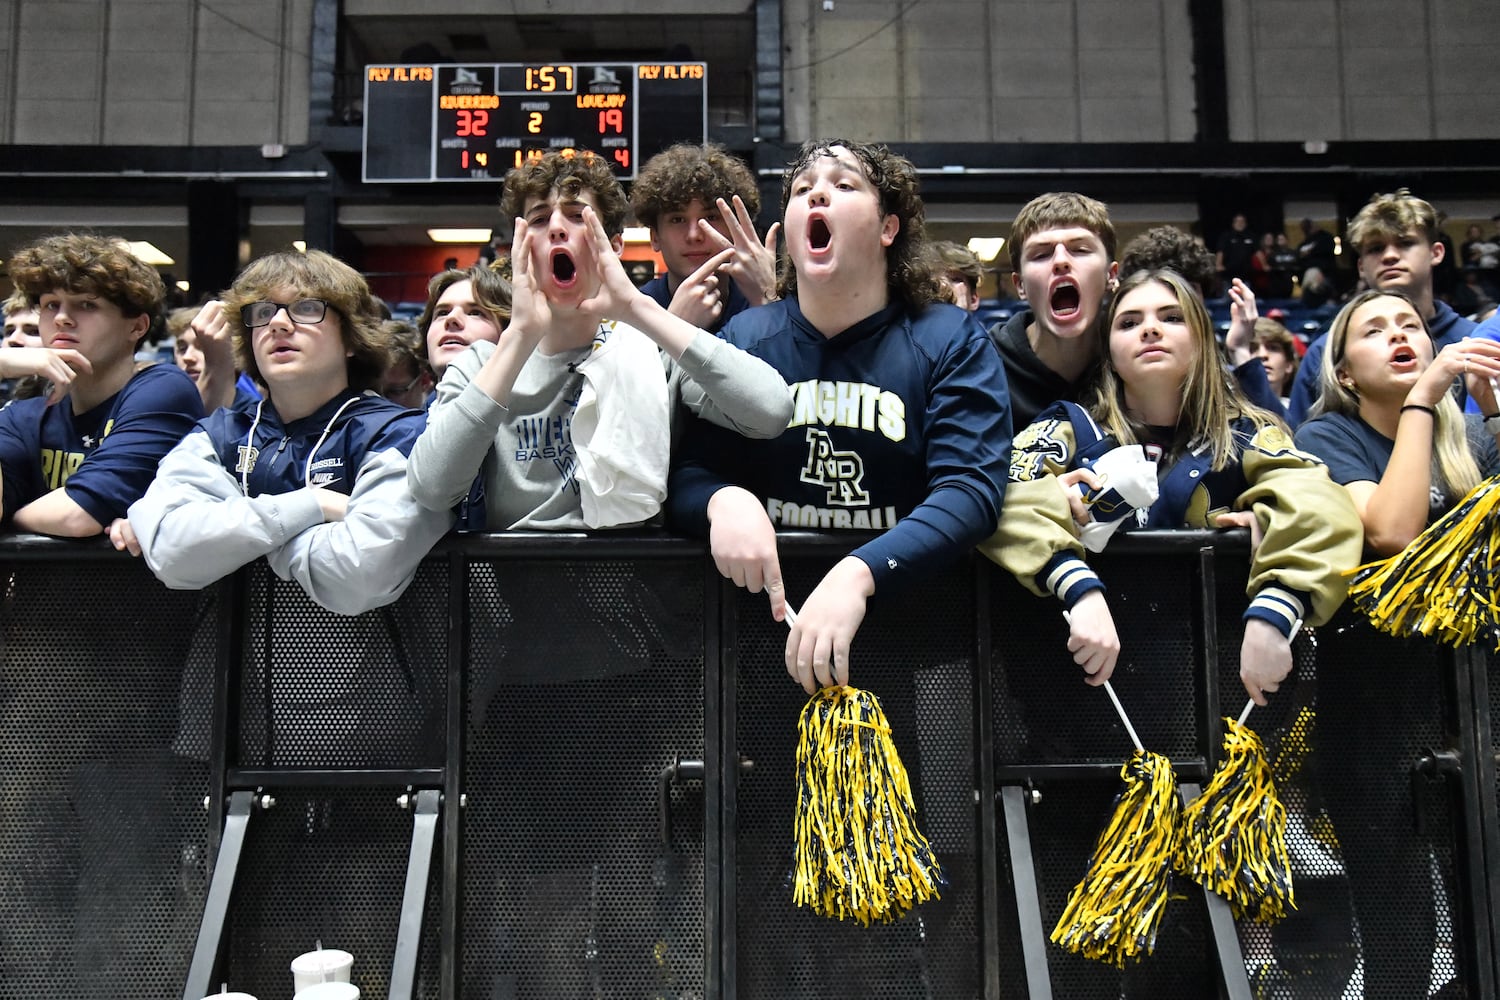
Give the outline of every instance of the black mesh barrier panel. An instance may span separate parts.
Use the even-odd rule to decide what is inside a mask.
[[[538,558],[534,541],[470,564],[466,601],[449,590],[451,557],[429,561],[399,603],[352,619],[328,614],[257,564],[237,587],[182,594],[162,589],[137,560],[29,538],[0,554],[0,1000],[180,997],[213,873],[208,813],[215,677],[232,670],[233,740],[224,753],[233,787],[237,768],[327,770],[326,787],[256,775],[276,805],[253,811],[222,945],[222,980],[263,998],[291,995],[290,960],[321,943],[356,955],[354,980],[375,1000],[387,996],[413,825],[400,782],[333,771],[446,767],[449,621],[456,610],[467,628],[463,791],[461,856],[433,853],[415,995],[436,1000],[445,957],[454,959],[464,1000],[696,1000],[734,998],[969,1000],[993,972],[1002,996],[1023,995],[1026,981],[1003,812],[996,859],[978,856],[978,762],[988,752],[1003,785],[1024,785],[1042,921],[1050,932],[1108,817],[1131,742],[1102,690],[1086,685],[1065,647],[1067,629],[1054,599],[1037,599],[989,565],[989,704],[978,704],[973,566],[959,567],[905,595],[874,600],[853,649],[853,683],[881,696],[927,832],[951,882],[940,900],[874,929],[826,920],[791,905],[796,723],[807,698],[783,669],[787,627],[770,619],[766,597],[726,588],[736,676],[718,678],[704,643],[719,632],[705,617],[705,563],[695,550],[642,559],[600,541]],[[1447,649],[1378,635],[1348,611],[1296,640],[1293,677],[1247,720],[1265,744],[1285,803],[1298,910],[1274,929],[1240,923],[1238,941],[1256,998],[1335,1000],[1478,996],[1494,959],[1484,887],[1496,881],[1463,832],[1495,830],[1493,801],[1465,802],[1463,782],[1493,773],[1466,759],[1476,714],[1500,711],[1500,684],[1475,707]],[[1214,594],[1202,593],[1197,548],[1137,539],[1095,558],[1123,641],[1113,683],[1146,747],[1196,771],[1247,700],[1238,676],[1247,565],[1242,547],[1217,551]],[[1153,956],[1121,972],[1045,946],[1052,995],[1069,1000],[1218,996],[1217,950],[1197,885],[1178,880]],[[803,601],[835,558],[789,543],[782,552],[789,596]],[[719,774],[717,723],[744,762],[730,798],[694,779]],[[458,879],[460,939],[439,934],[446,876]],[[242,639],[230,664],[218,664],[219,642],[231,622]],[[983,891],[995,888],[999,926],[982,935]],[[730,870],[720,852],[720,803],[736,853]],[[1199,647],[1207,615],[1217,637],[1211,666]],[[975,746],[976,712],[992,726],[993,746]]]
[[[208,789],[206,764],[176,751],[177,745],[207,745],[206,735],[179,726],[179,696],[189,655],[200,655],[196,623],[215,617],[213,595],[173,593],[157,584],[143,565],[123,560],[106,563],[0,563],[0,842],[0,998],[153,998],[180,995],[203,906],[208,866],[206,817],[201,802]]]
[[[1001,570],[991,575],[995,761],[1001,768],[1088,763],[1122,763],[1135,749],[1104,690],[1088,685],[1066,646],[1069,631],[1056,598],[1036,598]],[[1124,558],[1108,554],[1091,558],[1108,587],[1107,596],[1122,646],[1111,682],[1145,748],[1177,761],[1203,756],[1197,706],[1200,670],[1195,634],[1202,603],[1194,556],[1134,554]],[[1195,1000],[1214,995],[1216,973],[1203,903],[1194,883],[1176,878],[1154,954],[1122,972],[1047,944],[1047,956],[1053,995],[1073,999],[1127,997]],[[1085,872],[1098,835],[1105,828],[1122,785],[1115,769],[1106,776],[1039,778],[1034,802],[1028,805],[1028,821],[1044,929],[1050,935],[1071,892]],[[1001,906],[1001,982],[1025,983],[1024,965],[1012,901]],[[1004,819],[1001,815],[1001,851],[1006,849]],[[1001,894],[1014,893],[1008,882]]]
[[[1399,640],[1380,635],[1346,608],[1316,634],[1316,686],[1312,768],[1328,827],[1314,819],[1312,833],[1342,864],[1343,888],[1351,908],[1345,914],[1342,895],[1334,899],[1320,934],[1355,942],[1351,979],[1361,984],[1366,1000],[1390,998],[1469,995],[1460,977],[1471,930],[1464,926],[1455,877],[1455,847],[1462,801],[1457,778],[1421,774],[1424,761],[1453,744],[1442,698],[1452,654],[1424,640]]]
[[[1245,920],[1236,923],[1247,974],[1257,996],[1284,998],[1341,998],[1348,987],[1359,968],[1359,951],[1347,874],[1318,778],[1319,744],[1316,706],[1318,630],[1304,628],[1293,642],[1293,672],[1277,692],[1267,695],[1268,706],[1253,709],[1245,722],[1262,740],[1287,817],[1286,836],[1297,906],[1283,921],[1270,928]],[[1219,704],[1211,741],[1223,741],[1225,716],[1238,719],[1249,698],[1239,674],[1249,562],[1242,552],[1231,550],[1217,559],[1218,591],[1217,619]]]
[[[940,898],[887,925],[863,928],[853,921],[837,922],[793,906],[790,879],[796,794],[795,759],[798,717],[808,697],[784,670],[787,626],[771,619],[765,594],[738,593],[737,745],[739,754],[754,761],[754,769],[738,781],[736,825],[737,997],[795,1000],[945,1000],[978,996],[982,958],[977,919],[979,893],[975,846],[973,603],[966,572],[955,572],[901,598],[874,602],[851,650],[852,684],[880,696],[918,805],[919,828],[930,838],[950,884]],[[790,600],[796,605],[816,586],[831,560],[789,559],[783,550],[782,567]]]
[[[445,564],[429,560],[397,603],[353,617],[331,614],[311,602],[296,583],[278,580],[263,562],[251,566],[241,674],[238,763],[242,767],[347,767],[386,768],[440,766],[443,761],[449,599]]]
[[[1039,598],[1020,587],[1010,575],[997,569],[992,574],[992,646],[993,650],[995,759],[1001,765],[1121,762],[1134,747],[1103,689],[1084,684],[1083,673],[1066,649],[1069,631],[1058,599]],[[1196,708],[1198,667],[1194,651],[1195,598],[1200,588],[1192,560],[1184,555],[1140,555],[1125,558],[1093,557],[1108,588],[1108,599],[1122,646],[1112,683],[1146,749],[1177,759],[1202,755]]]
[[[661,774],[678,759],[704,761],[703,567],[698,559],[683,561],[513,562],[475,563],[470,570],[469,682],[464,825],[462,996],[474,1000],[693,1000],[705,994],[704,798],[700,782],[673,785],[665,818],[657,815]]]
[[[228,920],[224,979],[231,988],[262,998],[292,996],[293,980],[290,965],[295,958],[318,947],[342,949],[355,956],[351,979],[366,997],[383,998],[388,992],[413,828],[413,813],[397,806],[401,787],[329,790],[273,790],[275,805],[252,811]],[[415,996],[435,1000],[440,995],[438,978],[441,845],[434,850],[422,931]]]

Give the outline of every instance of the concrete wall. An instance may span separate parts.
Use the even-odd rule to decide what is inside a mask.
[[[1500,4],[1490,0],[1225,0],[1226,59],[1231,107],[1231,138],[1242,141],[1494,139],[1500,132]]]
[[[792,0],[784,4],[788,138],[847,133],[851,138],[920,141],[1187,141],[1196,137],[1193,54],[1187,0],[923,0]],[[1492,0],[1224,0],[1225,46],[1231,138],[1242,141],[1491,139],[1500,134],[1500,4]]]
[[[306,142],[312,0],[238,0],[210,4],[184,0],[0,0],[0,142],[13,144],[120,145],[252,145]]]
[[[1190,141],[1196,132],[1188,0],[787,0],[783,5],[787,139],[840,134],[863,140],[946,142]],[[235,145],[306,142],[311,0],[0,0],[0,143]],[[1243,141],[1494,138],[1500,131],[1500,3],[1494,0],[1223,0],[1231,137]],[[515,13],[563,18],[578,13],[639,13],[640,0],[517,0]],[[659,0],[648,7],[655,16],[747,15],[748,0]],[[346,17],[411,14],[410,0],[345,0]],[[439,0],[422,8],[423,15],[451,17],[494,12],[491,0]]]
[[[907,0],[817,0],[784,4],[789,137],[842,134],[856,139],[1026,142],[1191,140],[1194,132],[1192,63],[1186,0],[990,0],[929,0],[914,6]]]

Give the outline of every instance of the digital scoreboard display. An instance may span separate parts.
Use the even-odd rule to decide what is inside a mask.
[[[363,181],[372,182],[494,181],[503,178],[508,170],[553,151],[591,150],[608,159],[620,180],[634,179],[640,162],[676,142],[704,142],[707,124],[706,63],[424,64],[368,65],[365,72]]]

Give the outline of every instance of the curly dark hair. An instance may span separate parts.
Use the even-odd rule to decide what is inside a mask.
[[[1121,282],[1131,274],[1143,270],[1171,270],[1195,286],[1200,296],[1206,298],[1211,296],[1217,287],[1217,277],[1214,258],[1205,245],[1190,234],[1174,226],[1166,225],[1151,228],[1129,241],[1122,251],[1118,276]]]
[[[560,152],[549,152],[539,160],[510,170],[506,175],[500,205],[501,214],[510,219],[520,217],[529,198],[546,199],[555,188],[565,198],[576,199],[581,191],[588,190],[594,194],[601,223],[607,236],[614,237],[623,232],[628,206],[624,191],[605,158],[589,150],[579,150],[571,156]]]
[[[655,229],[660,215],[698,200],[707,208],[713,206],[719,197],[732,204],[733,195],[739,195],[752,218],[760,212],[760,197],[754,176],[742,161],[718,144],[706,143],[702,145],[686,144],[675,145],[653,157],[645,165],[631,189],[631,206],[636,218],[642,225]]]
[[[237,366],[258,382],[265,384],[254,356],[251,338],[241,319],[241,307],[256,301],[271,299],[283,289],[291,288],[295,297],[321,298],[340,315],[343,346],[352,353],[347,362],[348,383],[355,390],[378,388],[382,374],[389,365],[387,341],[379,329],[381,317],[365,279],[350,266],[323,251],[309,249],[305,252],[294,250],[275,251],[253,261],[238,276],[223,297],[232,332]]]
[[[918,309],[941,298],[937,259],[930,247],[925,234],[925,207],[919,192],[918,174],[912,162],[882,145],[863,143],[841,138],[827,138],[805,142],[783,176],[781,212],[784,219],[794,181],[816,160],[831,155],[836,148],[843,148],[853,154],[879,195],[881,216],[896,215],[899,225],[894,241],[886,251],[888,287],[891,297]],[[778,295],[784,299],[796,293],[796,272],[784,250],[781,255],[778,279]]]
[[[133,255],[122,238],[83,233],[65,233],[45,237],[18,250],[9,260],[9,270],[13,283],[32,304],[39,303],[43,295],[63,290],[73,294],[95,295],[117,306],[127,319],[145,315],[154,320],[161,314],[166,298],[165,285],[156,270]]]

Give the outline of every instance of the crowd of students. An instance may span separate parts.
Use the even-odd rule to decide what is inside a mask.
[[[135,351],[166,299],[160,277],[108,237],[52,235],[14,253],[0,374],[16,397],[0,414],[0,502],[6,527],[72,538],[106,534],[172,587],[201,588],[258,557],[328,610],[353,615],[398,599],[431,546],[450,529],[600,529],[659,524],[706,539],[720,573],[750,591],[767,593],[772,617],[789,622],[785,669],[806,690],[851,680],[856,636],[872,596],[890,599],[976,547],[1040,595],[1054,594],[1070,617],[1067,651],[1091,684],[1107,680],[1121,651],[1103,581],[1085,562],[1118,528],[1250,527],[1254,541],[1240,662],[1246,692],[1262,705],[1287,677],[1296,627],[1329,622],[1344,599],[1343,573],[1366,556],[1395,552],[1499,465],[1500,407],[1489,379],[1500,375],[1500,346],[1432,295],[1432,268],[1443,256],[1433,207],[1405,191],[1375,196],[1348,227],[1367,293],[1352,300],[1303,358],[1284,329],[1260,316],[1250,287],[1232,280],[1230,333],[1220,345],[1203,301],[1218,261],[1179,230],[1153,230],[1118,252],[1106,205],[1078,193],[1045,193],[1021,209],[1008,242],[1016,294],[1026,307],[990,331],[975,319],[980,271],[971,254],[927,240],[915,168],[883,147],[833,138],[807,143],[785,173],[779,222],[760,237],[756,185],[743,164],[716,147],[676,147],[647,164],[629,199],[602,158],[552,154],[507,175],[500,210],[516,221],[509,259],[436,275],[417,327],[382,321],[366,283],[352,267],[320,251],[276,251],[251,263],[217,302],[172,316],[177,365],[138,365]],[[862,532],[797,608],[781,580],[778,528]],[[618,258],[630,210],[649,227],[668,272],[638,289]],[[1151,503],[1124,503],[1094,466],[1123,454],[1158,486]],[[1355,715],[1369,681],[1355,676],[1319,686],[1320,711]],[[1382,942],[1365,933],[1366,996],[1380,996]]]

